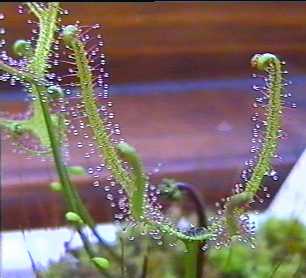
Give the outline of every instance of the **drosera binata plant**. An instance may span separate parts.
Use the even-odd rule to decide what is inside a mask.
[[[25,132],[34,135],[39,141],[44,150],[32,149],[21,144],[19,145],[32,154],[47,155],[53,158],[60,182],[51,183],[51,189],[62,193],[67,205],[66,220],[78,231],[88,255],[93,263],[102,274],[107,276],[105,269],[111,267],[107,259],[98,257],[83,231],[85,225],[89,226],[102,245],[107,247],[95,229],[95,223],[86,208],[69,176],[83,171],[77,167],[68,168],[61,152],[64,142],[68,143],[67,132],[91,140],[87,146],[86,157],[95,156],[101,159],[101,164],[87,171],[95,177],[95,186],[99,186],[100,171],[106,167],[110,174],[109,181],[112,187],[119,186],[120,198],[117,205],[122,213],[116,216],[131,235],[140,229],[142,235],[148,235],[160,241],[163,235],[182,242],[186,246],[185,267],[185,278],[199,277],[197,255],[200,247],[228,245],[235,239],[253,245],[253,228],[245,213],[249,204],[253,202],[262,186],[263,178],[271,173],[271,161],[276,156],[278,142],[281,135],[282,115],[285,95],[282,64],[275,55],[267,53],[254,55],[251,61],[252,66],[266,74],[262,100],[264,104],[266,119],[262,122],[263,132],[259,142],[260,148],[256,148],[255,157],[249,165],[243,184],[239,184],[233,195],[227,198],[218,216],[211,218],[207,226],[182,230],[178,229],[168,217],[164,216],[156,199],[158,194],[152,191],[150,179],[136,150],[122,139],[118,140],[114,139],[114,135],[120,135],[120,128],[111,122],[115,115],[107,110],[112,105],[108,98],[108,86],[105,81],[109,75],[104,71],[105,56],[101,51],[103,44],[101,36],[94,33],[99,29],[100,25],[88,26],[80,26],[80,23],[60,27],[58,17],[61,10],[58,3],[39,4],[41,3],[27,3],[29,11],[38,18],[39,34],[34,46],[32,41],[22,40],[17,41],[14,46],[15,53],[22,58],[17,61],[11,58],[5,53],[1,55],[0,70],[6,73],[2,79],[20,81],[32,98],[32,115],[28,118],[21,120],[0,119],[0,127],[9,132],[16,140]],[[69,64],[68,75],[57,75],[50,72],[50,54],[53,58],[53,64]],[[114,196],[108,192],[107,197],[115,207]],[[84,148],[83,144],[79,141],[78,148]],[[60,39],[54,37],[60,30]],[[52,49],[54,43],[56,47],[54,54]],[[60,47],[66,48],[58,54]],[[106,186],[105,191],[109,192],[110,188]],[[59,110],[51,110],[58,106]]]
[[[113,144],[107,131],[104,121],[98,113],[99,109],[96,103],[92,70],[86,49],[86,45],[83,41],[81,31],[77,25],[69,25],[64,28],[62,33],[63,39],[73,54],[76,67],[76,73],[80,86],[80,97],[84,106],[90,127],[93,132],[99,150],[115,181],[124,188],[128,197],[129,213],[129,221],[138,225],[143,225],[145,232],[149,230],[157,231],[163,234],[170,234],[183,242],[186,246],[188,252],[187,261],[186,277],[196,277],[196,271],[193,263],[197,260],[193,256],[198,242],[208,242],[215,241],[218,247],[221,242],[227,246],[232,239],[253,242],[252,229],[243,213],[247,205],[253,202],[261,187],[264,176],[268,175],[271,168],[271,162],[276,154],[278,141],[280,137],[282,112],[284,92],[282,65],[278,58],[272,54],[257,54],[250,60],[253,67],[267,74],[264,96],[268,101],[266,108],[266,115],[264,135],[261,149],[256,157],[256,164],[247,170],[252,174],[247,180],[244,190],[240,188],[235,195],[227,198],[222,215],[215,219],[214,223],[205,228],[198,230],[195,234],[178,230],[169,220],[165,218],[159,210],[151,206],[148,195],[149,181],[139,156],[134,148],[124,142]],[[123,165],[123,161],[127,162],[130,167],[129,171]],[[251,233],[251,237],[246,239],[244,233]]]

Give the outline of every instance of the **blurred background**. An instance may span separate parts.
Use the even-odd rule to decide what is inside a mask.
[[[284,129],[288,135],[281,142],[279,154],[283,159],[277,159],[274,164],[279,178],[275,181],[269,179],[265,182],[272,197],[257,208],[266,208],[306,146],[306,93],[306,2],[209,2],[173,3],[63,3],[61,8],[69,10],[69,14],[63,17],[63,24],[73,24],[77,19],[83,25],[101,24],[106,58],[105,68],[110,74],[110,92],[117,123],[121,125],[122,136],[131,144],[135,146],[143,158],[147,169],[152,172],[152,183],[158,183],[164,176],[195,184],[207,204],[213,206],[216,202],[230,193],[234,184],[240,181],[240,174],[245,161],[250,158],[252,124],[250,119],[254,110],[252,106],[256,95],[251,87],[257,82],[251,76],[254,71],[250,65],[250,58],[256,53],[272,52],[285,61],[292,85],[288,86],[288,92],[292,92],[291,102],[298,104],[296,109],[287,108],[284,117]],[[2,229],[9,230],[49,227],[63,225],[64,206],[61,199],[49,190],[48,185],[55,178],[52,164],[33,160],[29,161],[11,151],[11,145],[1,141],[1,181]],[[17,39],[24,38],[29,31],[25,19],[27,14],[18,15],[18,3],[0,3],[0,12],[5,14],[5,19],[0,22],[6,29],[6,33],[1,35],[9,45]],[[108,202],[100,202],[105,199],[104,191],[92,187],[88,177],[76,181],[82,195],[97,221],[102,222],[112,221],[112,213]],[[24,94],[1,81],[0,102],[1,111],[12,113],[27,110],[27,104],[23,102]],[[76,165],[84,162],[77,152],[70,152]]]

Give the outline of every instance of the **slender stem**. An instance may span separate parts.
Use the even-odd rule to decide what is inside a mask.
[[[41,105],[43,115],[45,120],[46,126],[50,141],[50,143],[55,164],[56,169],[59,176],[60,182],[62,185],[64,196],[68,205],[69,210],[79,213],[78,205],[75,192],[73,189],[73,187],[67,171],[62,159],[61,154],[60,147],[60,143],[58,142],[58,138],[53,131],[51,119],[48,110],[47,104],[45,103],[39,98]],[[44,90],[44,88],[33,85],[37,92]]]
[[[34,273],[36,278],[41,278],[41,276],[39,270],[31,253],[29,249],[27,247],[26,250],[27,248],[27,253],[31,263],[31,267],[33,272]],[[22,233],[24,241],[26,241],[25,231],[23,230],[22,229]]]
[[[29,2],[27,4],[31,11],[36,17],[40,19],[42,18],[42,14],[44,11],[37,3]]]
[[[264,54],[262,55],[255,55],[253,60],[259,70],[263,70],[267,72],[269,76],[267,84],[269,97],[269,103],[267,107],[267,127],[265,133],[265,140],[256,165],[250,180],[247,182],[245,191],[255,195],[259,189],[263,178],[270,169],[270,163],[277,149],[279,135],[282,119],[282,100],[281,98],[283,90],[283,86],[282,82],[283,80],[281,64],[278,58],[271,54]]]
[[[43,115],[43,119],[48,136],[50,141],[50,145],[55,165],[63,190],[63,194],[69,209],[74,212],[79,213],[83,219],[89,222],[90,226],[94,225],[77,192],[72,184],[62,158],[59,139],[55,132],[49,111],[48,104],[45,95],[47,90],[46,87],[37,84],[37,80],[33,82],[31,82],[33,95],[37,96],[38,102],[35,108],[38,113]],[[40,31],[35,50],[33,59],[32,60],[28,67],[31,72],[35,72],[40,79],[44,77],[48,57],[54,37],[54,34],[57,28],[56,24],[57,20],[57,15],[59,3],[48,3],[48,9],[43,17],[39,17],[40,21]],[[80,233],[80,229],[77,229],[83,242],[86,250],[88,252],[89,242],[84,234]],[[29,4],[30,9],[34,7],[29,2]],[[10,69],[4,66],[1,69]],[[92,254],[88,253],[89,257]],[[98,268],[96,264],[94,265]]]
[[[145,278],[147,277],[148,267],[148,262],[149,258],[148,254],[145,254],[143,262],[142,273],[141,278]]]
[[[125,266],[125,242],[124,237],[119,236],[121,237],[119,237],[121,249],[121,278],[125,278],[125,271],[126,273]]]
[[[149,243],[147,239],[144,239],[145,243],[144,241],[144,257],[143,261],[142,270],[141,278],[145,278],[147,277],[148,269],[149,253]]]
[[[197,278],[198,276],[197,268],[198,248],[198,242],[190,242],[186,244],[187,250],[185,251],[184,262],[185,268],[185,272],[184,277],[187,278]]]
[[[84,249],[85,249],[90,258],[94,258],[95,256],[95,254],[91,247],[90,242],[89,242],[87,237],[84,233],[81,228],[77,228],[77,231],[84,245]]]
[[[233,245],[229,246],[227,258],[224,266],[225,271],[228,271],[226,270],[230,267],[231,259],[232,261],[233,250],[233,246],[231,246]]]
[[[283,261],[284,260],[279,261],[278,263],[273,269],[269,277],[270,278],[276,277],[275,276],[275,275],[277,272],[280,266],[282,265]]]
[[[78,234],[79,234],[84,246],[84,248],[86,252],[90,259],[92,259],[96,257],[95,253],[91,247],[91,245],[87,237],[84,232],[83,232],[81,228],[77,228]],[[94,264],[100,273],[107,277],[111,278],[110,274],[108,274],[105,270],[100,267],[99,267],[95,264]]]
[[[39,100],[41,105],[41,108],[50,140],[50,144],[53,156],[56,169],[59,176],[60,182],[62,185],[65,200],[70,210],[77,213],[79,212],[80,198],[73,186],[70,179],[66,168],[61,157],[60,144],[58,141],[58,137],[54,133],[51,119],[49,113],[48,108],[48,104],[42,101],[42,95],[45,89],[44,87],[38,86],[33,84],[33,89],[35,89],[39,96]],[[84,234],[79,227],[77,230],[81,238],[84,245],[85,250],[90,258],[92,258],[95,256],[91,250],[90,243],[85,234]],[[105,274],[105,272],[100,269],[96,264],[94,264],[99,271]]]
[[[176,185],[179,190],[182,191],[186,191],[196,208],[197,215],[198,219],[198,226],[207,228],[208,223],[207,222],[207,217],[205,211],[205,206],[203,200],[202,201],[199,194],[196,190],[195,187],[190,184],[184,183],[177,183]],[[202,276],[203,278],[203,271],[205,263],[206,257],[204,253],[201,249],[205,243],[206,242],[202,243],[200,241],[197,245],[197,277],[201,278]]]
[[[0,70],[1,70],[8,73],[13,76],[16,77],[21,80],[27,82],[31,83],[35,82],[39,82],[33,74],[22,71],[19,70],[11,66],[6,64],[2,61],[0,59]],[[41,80],[42,83],[45,81]]]
[[[207,228],[207,217],[205,212],[206,210],[203,200],[201,200],[200,196],[195,187],[190,184],[186,183],[177,183],[176,185],[179,190],[182,191],[186,191],[196,208],[197,215],[198,219],[198,226]]]

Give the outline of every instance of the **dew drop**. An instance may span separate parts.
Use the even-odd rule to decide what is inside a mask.
[[[93,186],[97,187],[100,186],[100,182],[98,181],[94,181],[93,184]]]
[[[275,175],[271,178],[275,181],[279,180],[279,176]]]
[[[113,195],[111,194],[107,194],[106,197],[106,199],[111,200],[113,200]]]

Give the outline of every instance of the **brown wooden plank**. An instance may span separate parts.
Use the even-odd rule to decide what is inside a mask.
[[[284,58],[290,64],[292,74],[305,72],[306,64],[304,57],[306,53],[305,43],[306,39],[303,31],[306,27],[306,2],[231,2],[172,3],[62,3],[63,8],[70,9],[70,14],[63,17],[63,23],[70,24],[79,19],[84,25],[98,23],[103,26],[103,33],[107,62],[107,70],[112,74],[111,83],[140,82],[159,80],[180,79],[237,76],[249,72],[249,58],[256,52],[272,52]],[[28,29],[25,23],[25,16],[18,16],[15,11],[18,4],[2,3],[0,7],[7,15],[7,20],[3,20],[2,24],[8,28],[6,38],[9,43],[26,35]]]
[[[195,92],[175,95],[167,94],[158,94],[143,96],[119,96],[113,97],[114,109],[117,121],[121,124],[123,137],[131,144],[135,146],[143,158],[147,169],[151,170],[160,162],[164,163],[159,172],[154,174],[152,178],[153,183],[159,182],[162,177],[172,177],[197,185],[207,203],[211,205],[229,193],[235,183],[239,181],[239,175],[245,160],[252,156],[249,152],[251,128],[250,119],[250,106],[253,100],[253,94],[244,92],[235,93],[217,92]],[[37,160],[23,160],[21,155],[12,154],[9,144],[4,144],[2,158],[2,194],[4,219],[3,227],[9,229],[17,228],[18,225],[26,227],[36,227],[63,224],[63,204],[55,194],[50,192],[47,185],[54,179],[55,175],[51,163],[42,163]],[[288,111],[285,118],[285,130],[289,133],[289,138],[282,142],[280,150],[283,160],[275,162],[281,179],[277,182],[266,181],[270,186],[271,194],[275,192],[302,151],[305,146],[306,130],[303,126],[305,117],[305,106],[301,106],[299,109]],[[102,188],[94,188],[89,179],[84,179],[78,182],[78,187],[98,221],[110,220],[110,202],[105,199],[105,193]],[[73,164],[89,166],[100,163],[96,156],[88,160],[84,159],[84,153],[76,148],[78,138],[73,137],[71,155]],[[0,108],[5,109],[16,108],[15,104],[1,103]]]

